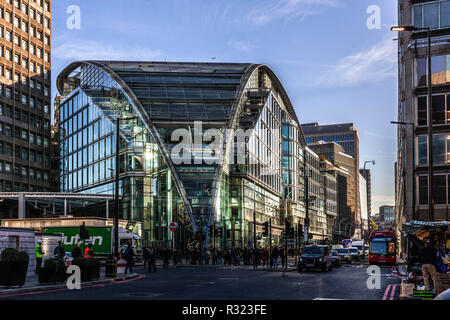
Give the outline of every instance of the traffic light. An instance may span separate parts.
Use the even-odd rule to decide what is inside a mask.
[[[264,224],[264,227],[263,236],[267,237],[269,234],[269,222],[264,222],[263,226]]]
[[[221,238],[223,237],[223,228],[221,228],[219,227],[217,231],[218,237]]]
[[[80,226],[80,238],[84,240],[89,238],[90,237],[89,232],[85,227],[85,225],[84,224]]]
[[[298,226],[298,238],[301,239],[302,239],[303,235],[303,227],[300,223]]]

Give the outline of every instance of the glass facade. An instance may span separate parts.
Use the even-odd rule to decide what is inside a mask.
[[[303,193],[304,139],[295,112],[284,90],[273,72],[265,65],[198,63],[115,62],[91,61],[75,63],[67,67],[58,78],[58,90],[65,93],[59,104],[60,151],[61,191],[72,192],[114,194],[117,150],[119,154],[119,189],[121,218],[142,223],[144,240],[160,246],[170,246],[173,236],[179,245],[189,246],[202,239],[194,232],[199,231],[207,242],[211,242],[207,230],[211,224],[224,229],[224,237],[216,242],[219,246],[247,247],[253,243],[253,227],[256,222],[258,246],[266,246],[268,241],[262,234],[262,224],[272,218],[272,231],[274,244],[280,242],[285,218],[283,213],[287,202],[288,218],[294,222],[304,223],[304,203],[298,199]],[[327,222],[317,203],[314,228]],[[179,231],[172,233],[167,229],[171,220],[180,223]],[[319,195],[320,183],[319,176],[315,176],[317,182],[311,182],[311,190]],[[245,134],[240,141],[234,133],[239,130]],[[116,118],[122,119],[117,133]],[[188,133],[187,144],[185,138],[180,132]],[[121,143],[116,151],[117,137]],[[71,74],[77,74],[75,82]],[[213,142],[218,148],[212,149]],[[210,135],[212,129],[216,135]]]

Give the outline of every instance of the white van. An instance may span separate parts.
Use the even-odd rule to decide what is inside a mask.
[[[352,243],[352,247],[356,247],[358,250],[358,255],[363,258],[364,258],[365,254],[365,250],[364,241],[360,240],[362,241],[353,241]]]

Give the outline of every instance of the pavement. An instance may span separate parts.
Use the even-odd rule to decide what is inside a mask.
[[[38,292],[58,289],[67,288],[66,282],[59,283],[53,284],[40,284],[37,275],[32,275],[34,276],[27,277],[24,286],[20,287],[17,286],[9,288],[0,286],[0,297],[5,295],[12,294],[17,294],[33,292]],[[84,287],[103,284],[114,282],[124,281],[137,278],[143,276],[137,273],[125,274],[117,274],[117,276],[113,278],[109,278],[105,277],[105,269],[101,268],[100,279],[81,283],[81,286]]]
[[[356,262],[350,265],[345,264],[328,272],[313,271],[305,272],[287,272],[281,268],[278,272],[254,272],[252,266],[238,266],[184,265],[163,269],[157,265],[157,272],[150,273],[140,265],[135,266],[134,271],[140,276],[129,280],[82,286],[82,290],[43,290],[26,294],[14,294],[0,295],[0,299],[19,300],[133,300],[396,300],[400,292],[400,285],[401,279],[394,274],[395,268],[388,266],[381,266],[380,286],[371,290],[368,286],[367,262]]]

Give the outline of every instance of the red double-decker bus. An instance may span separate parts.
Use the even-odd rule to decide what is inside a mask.
[[[369,256],[368,260],[369,264],[396,264],[396,254],[397,242],[396,237],[393,231],[375,231],[371,233],[369,239]]]

